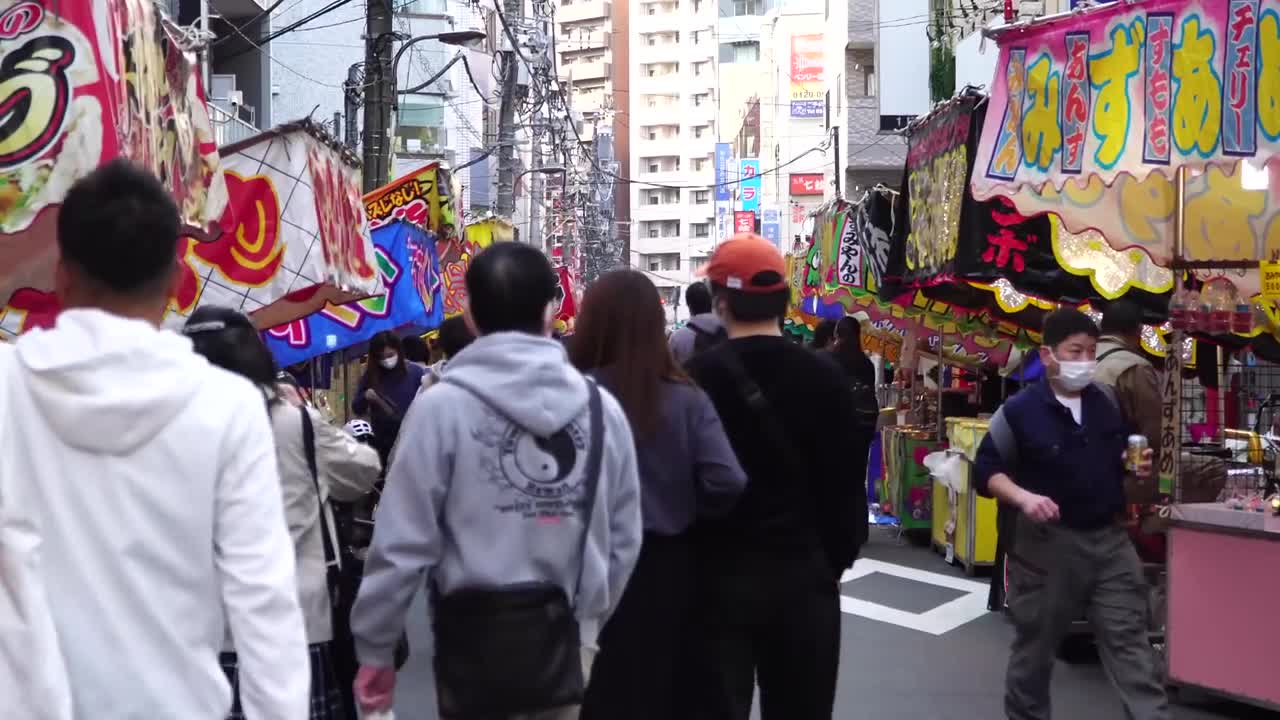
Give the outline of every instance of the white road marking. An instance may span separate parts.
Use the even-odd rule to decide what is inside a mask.
[[[943,574],[930,572],[870,559],[859,559],[841,578],[842,584],[876,572],[961,591],[965,594],[924,613],[914,613],[842,595],[841,600],[842,612],[904,627],[938,636],[945,634],[988,613],[987,604],[989,584]]]

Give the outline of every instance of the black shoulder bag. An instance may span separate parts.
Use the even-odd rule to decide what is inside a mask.
[[[580,704],[585,690],[579,628],[571,599],[559,585],[537,581],[498,588],[464,588],[445,594],[433,593],[435,648],[434,664],[440,715],[444,720],[501,717]],[[590,439],[583,483],[586,503],[582,544],[583,564],[600,477],[605,433],[600,392],[595,383],[588,380]]]

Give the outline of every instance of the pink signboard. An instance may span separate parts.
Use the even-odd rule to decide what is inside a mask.
[[[1280,3],[1276,0],[1151,0],[1140,3],[1115,3],[1107,8],[1000,33],[1000,50],[989,111],[980,141],[972,183],[977,198],[1009,193],[1022,186],[1062,188],[1067,179],[1098,177],[1108,186],[1123,175],[1142,178],[1156,170],[1165,174],[1183,164],[1230,163],[1241,157],[1269,157],[1280,148]]]

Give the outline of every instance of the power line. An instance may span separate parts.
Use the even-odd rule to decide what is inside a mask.
[[[268,36],[257,41],[252,40],[246,35],[233,26],[237,33],[247,40],[252,48],[261,51],[263,46],[280,37],[294,31],[308,23],[335,11],[353,1],[351,0],[334,0],[330,4],[311,14],[277,31],[272,32]],[[246,48],[229,55],[223,60],[228,60],[250,52],[250,48]]]
[[[277,0],[272,5],[264,9],[259,13],[243,24],[238,26],[230,23],[237,33],[239,33],[243,36],[245,30],[259,22],[264,18],[268,16],[281,5],[286,1],[284,0]],[[229,40],[232,36],[228,35],[211,43],[210,47],[215,47]]]

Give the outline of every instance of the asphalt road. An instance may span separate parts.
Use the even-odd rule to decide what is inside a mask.
[[[929,550],[902,542],[889,530],[875,529],[870,544],[842,587],[845,610],[841,641],[842,657],[835,716],[839,720],[998,720],[1002,714],[1003,680],[1011,631],[1001,615],[985,612],[985,579],[970,580]],[[1054,718],[1069,720],[1125,720],[1124,713],[1098,662],[1059,663],[1054,675]],[[417,599],[408,622],[413,653],[399,677],[396,702],[396,720],[437,720],[430,668],[430,632],[422,597]],[[1176,720],[1239,720],[1280,719],[1280,715],[1201,697],[1180,697],[1173,714]]]

